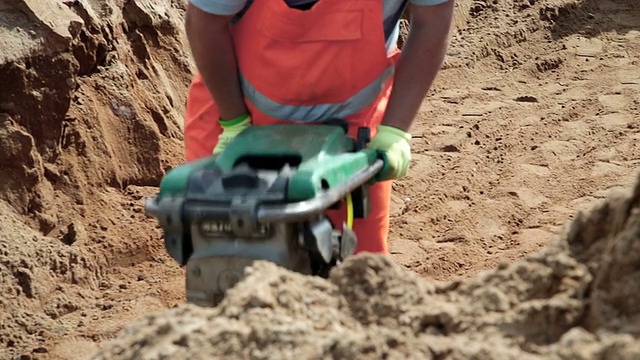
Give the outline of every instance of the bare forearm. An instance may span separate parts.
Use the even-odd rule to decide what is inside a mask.
[[[431,7],[413,7],[411,30],[401,54],[396,71],[394,82],[394,86],[382,124],[396,127],[405,131],[409,130],[424,98],[431,87],[444,60],[447,48],[454,2],[452,1]]]
[[[218,106],[221,118],[226,120],[235,118],[246,113],[247,109],[244,103],[239,80],[235,54],[231,36],[228,25],[231,17],[208,14],[189,3],[186,24],[186,31],[195,63],[207,88]]]

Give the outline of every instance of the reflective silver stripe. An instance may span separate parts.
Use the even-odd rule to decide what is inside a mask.
[[[394,65],[391,65],[376,79],[366,87],[350,98],[343,102],[302,106],[290,105],[277,103],[258,91],[241,73],[240,78],[244,96],[260,111],[273,118],[281,120],[303,122],[313,122],[325,120],[332,118],[343,118],[356,113],[367,107],[377,98],[387,82],[393,75],[395,71]]]

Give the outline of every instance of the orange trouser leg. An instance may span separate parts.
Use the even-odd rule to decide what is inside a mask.
[[[187,98],[184,126],[185,156],[185,161],[190,162],[211,155],[222,129],[218,122],[219,114],[217,107],[198,73],[194,78],[190,86]]]
[[[355,254],[366,252],[388,254],[389,211],[392,180],[377,183],[370,187],[370,193],[371,211],[367,217],[363,219],[354,219],[353,229],[357,237],[358,241]],[[342,226],[346,219],[346,213],[345,206],[338,210],[328,210],[326,213],[336,229],[342,230]]]
[[[221,128],[217,120],[219,116],[218,110],[209,93],[202,81],[198,73],[192,83],[188,93],[184,127],[185,147],[185,161],[190,162],[203,157],[210,156],[217,142],[218,137],[221,132]],[[367,218],[354,220],[354,231],[358,239],[358,245],[355,253],[368,252],[388,254],[387,240],[389,228],[389,213],[391,186],[391,181],[377,183],[370,188],[371,212]],[[327,215],[338,229],[342,229],[342,224],[346,219],[346,213],[344,209],[328,211]],[[255,122],[261,124],[266,124],[265,120],[257,118]]]

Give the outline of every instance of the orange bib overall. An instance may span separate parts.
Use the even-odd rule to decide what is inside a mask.
[[[343,118],[349,122],[349,135],[355,137],[358,126],[370,127],[372,136],[376,135],[376,126],[381,123],[391,91],[394,67],[399,51],[388,54],[385,43],[381,0],[320,0],[311,9],[303,11],[291,8],[282,0],[255,0],[238,22],[231,25],[244,99],[251,114],[253,126],[280,123],[295,124],[312,123],[333,118]],[[189,90],[184,128],[186,162],[210,156],[222,130],[217,120],[219,116],[217,107],[202,81],[200,74],[196,74]],[[378,182],[370,188],[371,212],[366,219],[355,219],[353,229],[359,239],[356,254],[363,251],[388,254],[389,213],[391,181]],[[346,215],[344,209],[327,211],[327,215],[339,229]]]

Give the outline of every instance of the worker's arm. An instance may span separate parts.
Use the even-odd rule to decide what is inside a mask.
[[[425,6],[410,4],[411,17],[410,32],[402,50],[395,74],[394,85],[387,109],[382,123],[408,132],[420,106],[443,63],[447,48],[454,7],[454,0],[449,0],[441,4],[430,6]]]
[[[233,15],[219,15],[204,11],[189,0],[186,16],[186,32],[196,66],[201,75],[204,82],[217,104],[221,118],[227,120],[236,118],[248,112],[243,100],[239,79],[235,53],[229,27],[229,23]]]

